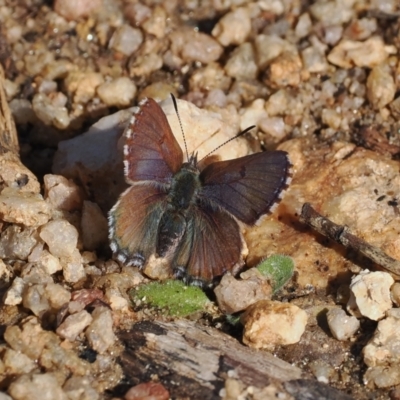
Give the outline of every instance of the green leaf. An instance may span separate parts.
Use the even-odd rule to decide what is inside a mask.
[[[186,316],[205,309],[206,305],[210,303],[210,301],[202,290],[198,287],[185,285],[182,281],[174,280],[168,280],[161,282],[149,282],[151,283],[141,285],[137,288],[131,291],[131,297],[138,298],[148,305],[162,309],[172,316]]]
[[[260,271],[261,274],[270,278],[273,290],[274,294],[275,293],[280,290],[292,276],[294,271],[294,263],[291,257],[276,254],[263,261],[255,267]]]

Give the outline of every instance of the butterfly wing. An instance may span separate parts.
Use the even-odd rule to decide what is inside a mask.
[[[280,201],[280,195],[290,181],[290,171],[291,165],[287,153],[283,151],[272,151],[257,153],[236,159],[216,162],[209,165],[202,171],[200,176],[203,186],[199,194],[200,198],[223,208],[240,220],[250,225],[255,223],[260,216],[270,211],[276,202]]]
[[[189,218],[187,222],[186,232],[175,255],[172,265],[178,276],[184,277],[205,282],[210,282],[215,277],[223,275],[226,272],[232,270],[235,266],[242,265],[241,255],[243,244],[239,226],[235,219],[226,212],[218,208],[210,208],[206,206],[199,205],[192,208]]]
[[[119,200],[109,213],[110,241],[110,247],[120,261],[127,265],[131,265],[142,267],[151,255],[155,253],[157,240],[159,222],[165,210],[165,201],[167,194],[161,189],[153,185],[139,184],[130,187],[122,194]]]
[[[169,183],[171,178],[181,167],[183,160],[183,154],[181,149],[173,134],[166,117],[163,111],[156,101],[149,98],[140,104],[139,110],[132,118],[125,132],[124,162],[125,168],[125,175],[128,183],[140,181],[156,181],[160,183]]]

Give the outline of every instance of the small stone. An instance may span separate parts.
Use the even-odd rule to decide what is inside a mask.
[[[221,18],[212,31],[212,35],[224,46],[235,45],[240,45],[246,40],[249,35],[251,31],[251,22],[249,9],[244,7],[240,7],[226,14]]]
[[[98,400],[100,397],[99,393],[92,387],[92,383],[93,383],[91,378],[86,376],[84,377],[73,376],[69,378],[63,386],[63,389],[67,395],[69,400]]]
[[[143,34],[140,29],[134,28],[126,24],[125,24],[117,28],[110,40],[109,45],[110,48],[123,54],[126,56],[130,56],[139,48],[143,41]]]
[[[147,33],[153,35],[161,40],[165,35],[167,20],[167,16],[166,12],[162,6],[156,5],[152,11],[151,16],[143,22],[142,27]]]
[[[107,308],[103,307],[96,307],[92,314],[93,320],[89,327],[86,330],[86,336],[92,349],[100,353],[101,354],[107,351],[108,348],[114,344],[116,337],[112,329],[113,323],[111,310]]]
[[[76,250],[78,238],[78,232],[74,226],[65,220],[55,220],[49,222],[41,228],[39,235],[42,239],[48,245],[50,253],[57,257],[71,257],[75,250]]]
[[[360,322],[353,316],[348,316],[345,311],[339,308],[333,308],[328,311],[327,315],[327,319],[329,327],[333,336],[338,340],[347,340],[351,338],[356,332],[360,326]]]
[[[301,77],[302,63],[300,57],[296,53],[285,51],[278,56],[270,63],[268,72],[267,79],[279,87],[286,86],[298,86],[301,81]]]
[[[59,0],[55,0],[54,5],[54,11],[68,20],[75,21],[81,18],[89,16],[93,14],[97,10],[101,8],[103,4],[102,0],[71,0],[67,1]]]
[[[393,78],[390,72],[390,68],[384,65],[380,65],[373,68],[368,77],[367,82],[367,94],[368,98],[372,105],[376,109],[380,109],[384,107],[390,103],[394,98],[396,91],[396,86]]]
[[[309,14],[307,13],[303,13],[299,18],[295,28],[295,33],[298,38],[303,38],[310,34],[312,27],[312,22]]]
[[[265,103],[263,99],[257,99],[252,102],[250,106],[244,109],[240,117],[240,129],[243,130],[252,125],[257,124],[263,119],[269,118],[265,108]]]
[[[347,309],[349,313],[357,317],[363,316],[373,320],[377,321],[383,318],[386,312],[392,308],[392,304],[390,296],[390,289],[394,281],[394,280],[389,273],[377,271],[378,272],[370,272],[369,270],[365,270],[353,277],[350,286],[350,298],[347,305]]]
[[[7,348],[2,356],[2,360],[5,368],[5,372],[10,375],[16,375],[27,374],[37,368],[36,363],[23,353],[14,350],[9,348]]]
[[[369,368],[364,376],[364,383],[381,388],[394,386],[400,384],[400,338],[399,334],[400,330],[400,309],[393,309],[387,312],[387,317],[379,322],[374,335],[369,342],[363,349],[364,361]]]
[[[83,332],[86,327],[89,326],[93,319],[91,315],[87,311],[83,310],[79,312],[68,316],[60,325],[57,329],[56,333],[63,338],[73,342],[80,333]]]
[[[391,298],[394,304],[398,307],[400,307],[400,282],[396,282],[392,285],[391,290]]]
[[[129,306],[128,300],[122,295],[119,289],[111,288],[110,288],[106,290],[105,297],[112,310],[128,310]]]
[[[92,100],[95,95],[97,87],[104,82],[103,76],[99,73],[93,72],[71,71],[67,76],[64,82],[65,89],[70,96],[73,96],[74,103],[85,104],[91,100]]]
[[[341,122],[341,116],[337,111],[332,109],[324,108],[322,111],[321,118],[323,123],[336,130],[339,129]]]
[[[50,203],[52,207],[58,210],[73,211],[81,209],[82,205],[82,193],[80,188],[71,180],[69,180],[62,176],[56,175],[46,174],[43,179],[44,179],[45,193],[45,199]]]
[[[58,258],[54,256],[45,250],[41,253],[39,260],[37,261],[37,265],[43,269],[48,275],[51,275],[58,271],[62,270],[62,266]]]
[[[3,221],[20,224],[27,226],[32,226],[36,227],[44,224],[50,219],[50,210],[48,204],[45,202],[40,194],[31,193],[8,187],[8,188],[3,189],[0,195],[0,217]]]
[[[224,71],[219,64],[213,62],[204,67],[205,68],[200,68],[193,73],[190,78],[189,81],[190,90],[193,91],[211,90],[215,89],[226,90],[228,89],[230,85],[232,80],[230,77],[226,76]]]
[[[218,305],[222,312],[226,314],[232,314],[244,310],[253,304],[260,300],[266,300],[271,298],[272,290],[271,286],[267,280],[259,273],[246,280],[237,280],[230,274],[225,274],[222,278],[218,286],[214,290]]]
[[[128,66],[129,72],[129,77],[142,77],[151,75],[152,73],[161,69],[163,64],[163,60],[161,56],[154,53],[139,55],[136,57],[131,59]],[[155,82],[155,84],[168,84],[163,82]],[[164,99],[165,97],[160,98]]]
[[[19,277],[15,277],[10,288],[7,291],[4,298],[4,304],[7,305],[17,305],[22,303],[22,294],[24,290],[25,286],[25,283],[23,279]]]
[[[8,389],[8,392],[14,400],[68,400],[67,396],[62,389],[53,373],[42,373],[40,374],[29,374],[21,376],[11,383]]]
[[[62,130],[67,128],[70,124],[70,119],[67,108],[54,102],[52,98],[42,93],[37,93],[34,97],[32,101],[32,105],[33,109],[38,119],[42,121],[46,125],[52,125],[56,128]]]
[[[322,383],[328,384],[329,383],[331,378],[335,376],[335,369],[330,363],[320,359],[316,359],[318,360],[314,360],[309,363],[309,367],[311,371],[319,382],[324,382]]]
[[[23,306],[28,309],[32,311],[36,316],[41,317],[43,314],[51,309],[49,302],[45,294],[45,286],[42,284],[36,284],[38,285],[29,286],[24,290],[23,295]]]
[[[292,44],[285,40],[277,36],[260,34],[256,37],[254,43],[255,47],[257,64],[260,70],[264,70],[269,64],[281,54],[286,51],[296,54],[297,52],[296,48]]]
[[[44,294],[48,301],[51,308],[55,310],[59,310],[64,304],[68,303],[71,297],[71,294],[69,290],[65,289],[62,285],[54,283],[47,283],[44,289]]]
[[[324,54],[314,47],[310,46],[301,51],[301,55],[304,69],[311,73],[319,73],[323,72],[327,70],[329,66],[327,62],[326,63],[326,58]]]
[[[371,68],[384,62],[387,58],[391,50],[385,47],[385,45],[381,37],[375,37],[370,38],[364,42],[359,41],[343,40],[335,47],[332,50],[327,57],[329,62],[342,68],[351,68],[355,65],[361,67],[367,67]]]
[[[253,48],[251,44],[246,42],[237,47],[232,53],[225,66],[225,70],[227,75],[238,80],[256,79],[258,71],[257,65],[255,61],[255,56]]]
[[[331,25],[340,24],[346,23],[350,21],[354,15],[353,6],[356,0],[347,0],[345,1],[318,1],[312,4],[309,9],[313,17],[327,25]]]
[[[273,117],[269,118],[263,118],[258,121],[258,127],[265,133],[270,137],[273,143],[279,143],[285,138],[287,134],[285,128],[285,124],[283,118],[279,117]]]
[[[26,260],[34,247],[37,243],[37,236],[35,231],[31,228],[23,228],[17,225],[10,225],[1,233],[0,238],[0,258],[5,259],[13,259]]]
[[[274,301],[263,300],[256,303],[251,306],[242,314],[241,319],[244,326],[243,342],[247,345],[254,348],[272,350],[277,346],[297,343],[304,332],[307,322],[307,313],[293,304]]]
[[[64,278],[67,282],[74,283],[78,282],[86,277],[85,269],[84,269],[81,255],[78,249],[75,248],[71,255],[62,260],[63,268],[63,274]]]
[[[214,39],[206,34],[185,28],[186,29],[178,29],[170,34],[171,50],[173,54],[181,58],[185,62],[199,62],[205,64],[218,60],[223,51],[222,46]]]
[[[125,400],[142,400],[146,399],[157,400],[167,400],[171,397],[168,391],[161,383],[157,382],[145,382],[147,383],[142,383],[130,388],[127,392],[124,397]]]
[[[97,87],[97,93],[100,98],[106,105],[120,107],[120,108],[129,106],[134,98],[137,90],[135,85],[132,80],[127,77],[119,77],[110,82],[106,82]]]

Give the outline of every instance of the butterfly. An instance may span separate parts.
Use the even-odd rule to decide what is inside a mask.
[[[281,198],[282,193],[289,183],[291,164],[285,151],[260,152],[235,159],[208,163],[199,162],[195,153],[189,156],[185,163],[182,150],[174,136],[163,110],[155,100],[148,98],[140,103],[138,111],[132,118],[125,131],[124,162],[125,179],[130,186],[121,196],[109,213],[109,230],[110,246],[119,261],[127,265],[146,269],[149,264],[156,265],[157,277],[167,277],[173,275],[190,283],[201,285],[208,284],[228,271],[235,270],[243,265],[242,254],[244,242],[238,220],[253,226],[262,215],[272,211]]]

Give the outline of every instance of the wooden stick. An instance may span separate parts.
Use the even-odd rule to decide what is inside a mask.
[[[348,228],[344,226],[335,224],[330,220],[317,212],[313,208],[310,203],[304,203],[301,214],[300,219],[319,233],[337,242],[362,254],[386,270],[396,275],[400,280],[400,261],[392,258],[379,248],[372,245],[352,234],[348,232]]]

